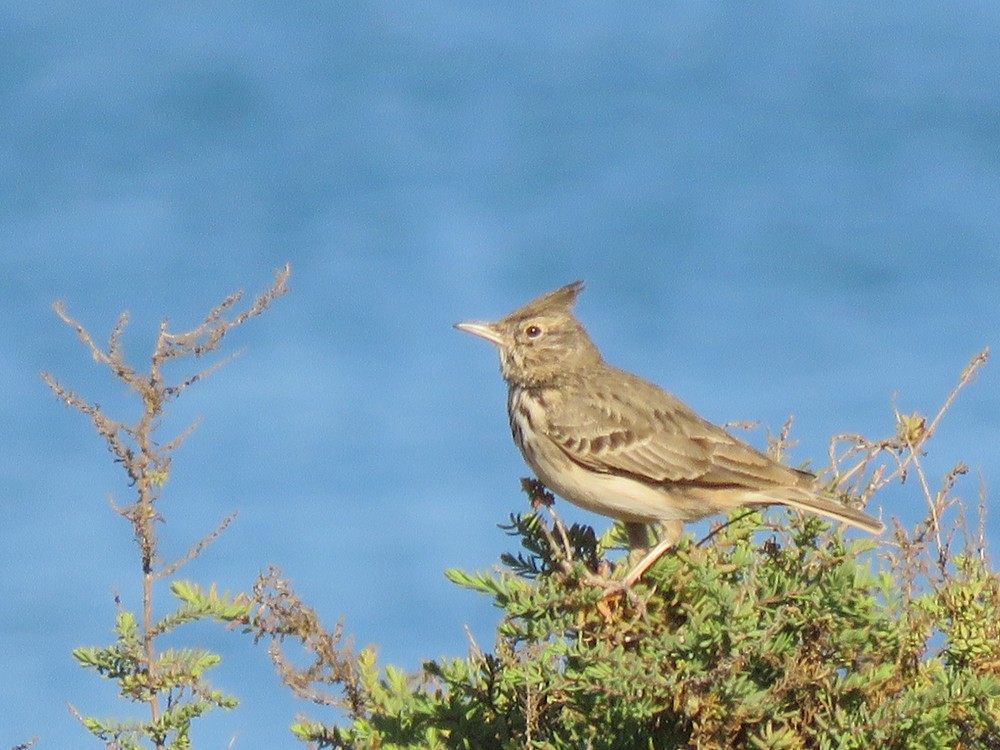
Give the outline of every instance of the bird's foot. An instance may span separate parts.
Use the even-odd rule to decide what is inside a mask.
[[[633,587],[633,582],[626,580],[612,578],[608,575],[588,574],[584,579],[584,583],[602,590],[597,606],[602,615],[609,620],[615,616],[609,605],[611,601],[619,597],[626,599],[631,608],[645,616],[647,599],[656,591],[651,589],[647,596],[640,596]]]

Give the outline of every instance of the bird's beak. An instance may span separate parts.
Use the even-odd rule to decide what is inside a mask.
[[[494,324],[483,322],[476,322],[470,321],[457,323],[454,327],[459,330],[465,332],[481,337],[499,346],[505,345],[505,340]]]

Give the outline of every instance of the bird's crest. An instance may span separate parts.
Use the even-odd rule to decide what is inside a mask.
[[[559,311],[570,312],[579,294],[584,286],[584,280],[578,280],[560,288],[544,294],[527,303],[506,317],[511,318],[523,319]]]

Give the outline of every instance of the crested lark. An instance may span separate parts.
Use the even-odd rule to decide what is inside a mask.
[[[578,506],[625,522],[632,548],[646,548],[646,524],[662,524],[661,540],[626,575],[621,585],[630,586],[681,536],[682,524],[741,506],[779,504],[819,514],[876,534],[885,529],[879,520],[822,495],[813,475],[781,464],[705,420],[675,397],[647,380],[607,364],[571,309],[584,283],[577,281],[533,300],[496,322],[462,322],[456,328],[489,340],[500,348],[501,373],[508,386],[508,413],[513,438],[535,475],[552,491]]]

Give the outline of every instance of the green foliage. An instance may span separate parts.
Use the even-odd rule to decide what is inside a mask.
[[[172,594],[183,602],[174,614],[164,618],[155,627],[155,631],[162,632],[187,622],[209,618],[222,622],[228,622],[242,620],[248,616],[252,608],[250,596],[244,593],[233,596],[227,591],[220,594],[213,583],[206,592],[199,584],[188,581],[177,580],[170,584],[170,589]]]
[[[134,613],[122,610],[117,616],[115,631],[118,640],[109,647],[82,647],[74,650],[73,655],[80,665],[93,669],[102,677],[117,682],[122,696],[132,702],[146,704],[158,699],[165,707],[154,721],[121,721],[84,717],[80,720],[92,734],[107,742],[112,742],[123,748],[141,748],[143,739],[148,739],[160,747],[189,748],[191,721],[214,707],[230,709],[237,705],[236,699],[212,688],[202,675],[221,661],[219,655],[200,649],[169,649],[158,653],[152,662],[148,661],[138,622]],[[231,603],[224,611],[231,611]]]
[[[810,517],[791,518],[788,532],[762,537],[758,514],[745,514],[721,528],[709,543],[696,544],[686,537],[672,555],[665,556],[631,595],[612,594],[587,582],[586,567],[579,557],[571,561],[572,573],[552,572],[529,579],[507,571],[472,574],[449,570],[451,580],[488,596],[504,611],[494,653],[426,663],[421,675],[409,678],[391,667],[379,673],[368,651],[357,676],[366,699],[348,727],[334,730],[315,722],[299,722],[295,734],[320,746],[360,748],[842,748],[989,748],[1000,744],[1000,580],[979,555],[957,556],[946,578],[926,592],[910,598],[886,571],[873,571],[872,540],[847,541],[826,522]],[[518,519],[525,548],[546,549],[544,522],[536,511]],[[559,560],[535,559],[539,569],[560,570]]]

